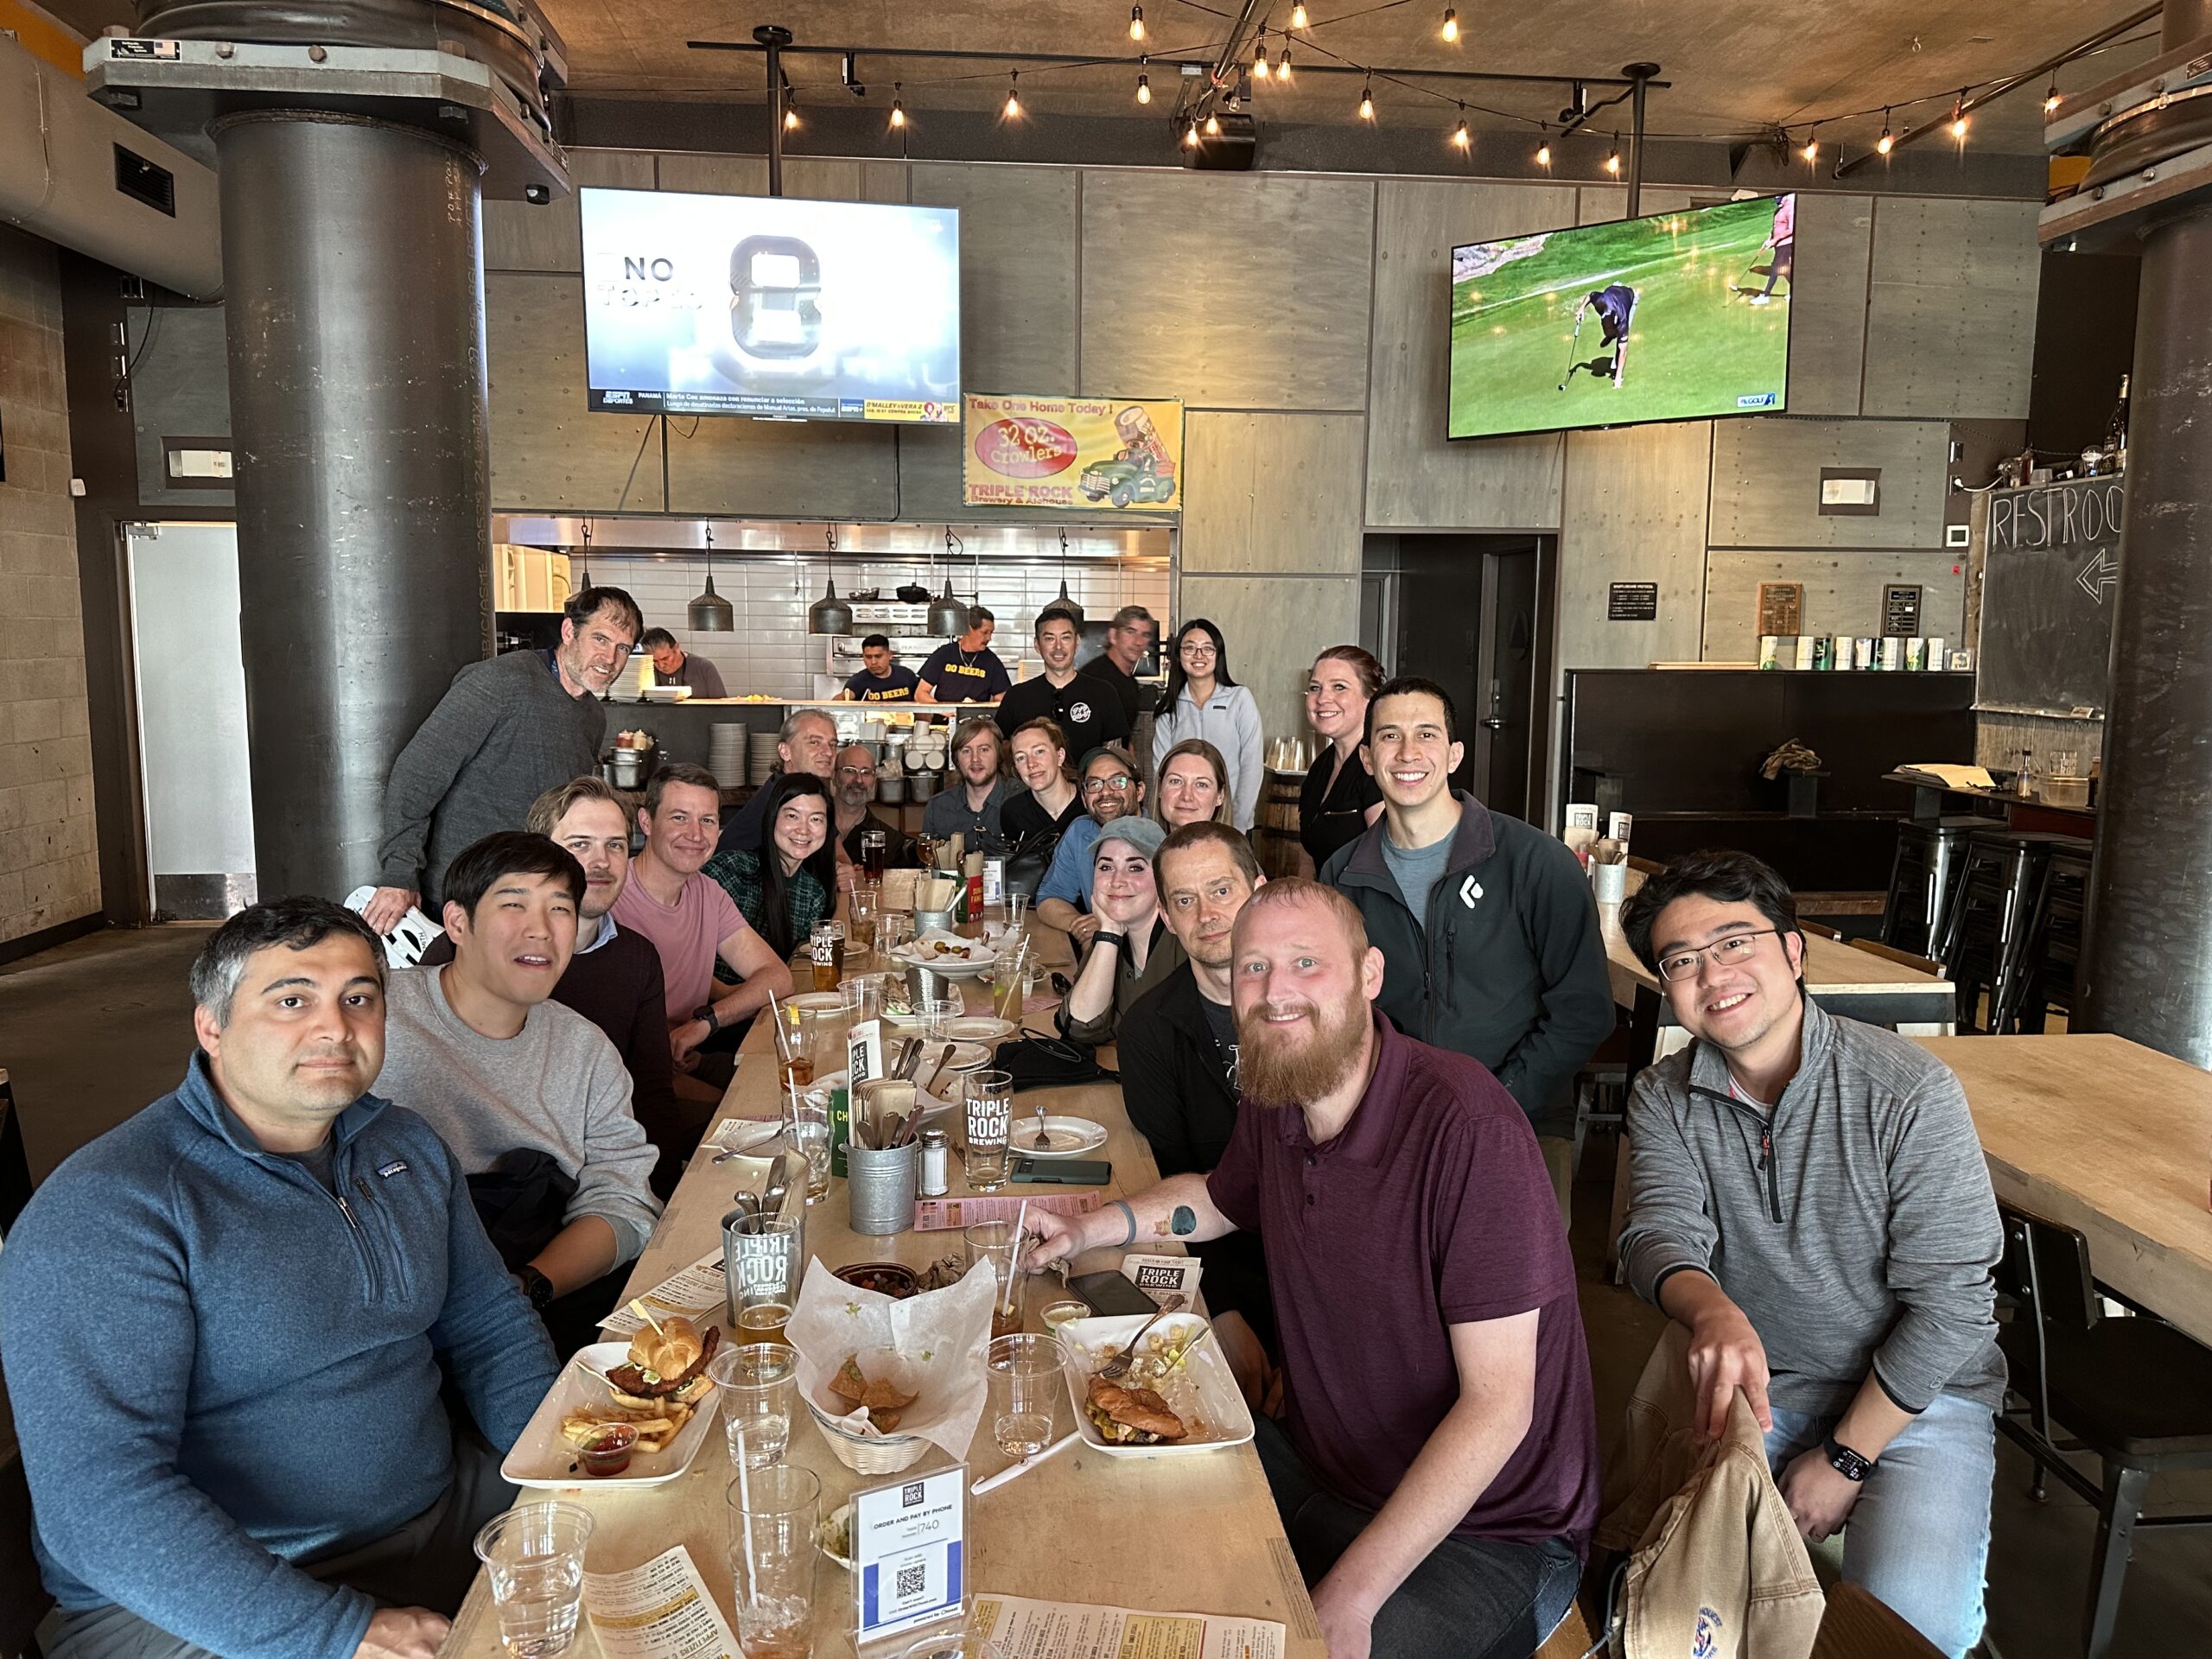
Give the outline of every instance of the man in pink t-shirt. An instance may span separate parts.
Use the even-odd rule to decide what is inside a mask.
[[[792,988],[789,968],[746,922],[722,887],[701,872],[715,849],[719,830],[719,787],[713,775],[697,766],[678,763],[660,767],[648,785],[637,821],[646,839],[612,912],[617,922],[650,939],[661,957],[673,1058],[683,1071],[697,1071],[697,1050],[723,1032],[737,1033],[773,992],[789,995]],[[718,995],[713,971],[718,957],[742,982]]]

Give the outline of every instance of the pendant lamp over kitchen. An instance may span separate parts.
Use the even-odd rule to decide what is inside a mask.
[[[730,602],[718,594],[714,585],[712,569],[713,543],[711,525],[705,528],[705,544],[708,567],[703,592],[690,601],[687,608],[687,625],[693,632],[731,632],[734,628],[734,608]]]
[[[1063,613],[1069,616],[1079,631],[1084,621],[1084,607],[1071,595],[1066,579],[1067,536],[1064,529],[1059,531],[1059,538],[1062,580],[1058,596],[1048,604],[1046,609]]]
[[[584,519],[581,525],[582,545],[579,559],[579,577],[575,591],[581,592],[592,587],[588,563],[593,526],[588,519]]]
[[[932,601],[925,620],[928,632],[936,637],[955,639],[966,632],[969,625],[967,608],[957,598],[953,591],[950,557],[954,538],[949,525],[946,530],[948,566],[944,594]]]
[[[853,614],[849,606],[838,598],[834,583],[834,558],[837,545],[833,526],[825,528],[831,569],[824,597],[812,605],[808,613],[808,629],[811,634],[842,635],[850,633],[853,625]]]

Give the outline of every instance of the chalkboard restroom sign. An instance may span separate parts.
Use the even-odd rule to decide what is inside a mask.
[[[2062,715],[2086,707],[2101,711],[2107,701],[2112,619],[2120,569],[2125,480],[2107,478],[1993,493],[1988,500],[1975,706],[1985,710]]]

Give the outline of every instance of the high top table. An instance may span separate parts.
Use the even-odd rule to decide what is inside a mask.
[[[2212,1073],[2115,1035],[2088,1033],[1956,1037],[1919,1040],[1960,1077],[1999,1198],[2085,1234],[2094,1279],[2205,1344],[2212,1344]]]
[[[1116,1459],[1077,1446],[969,1503],[969,1593],[1262,1618],[1285,1624],[1290,1659],[1324,1659],[1319,1626],[1254,1448],[1249,1444],[1200,1456]],[[522,1503],[556,1497],[586,1504],[597,1518],[587,1565],[592,1572],[626,1571],[683,1542],[727,1618],[732,1611],[726,1489],[732,1475],[718,1424],[681,1479],[646,1490],[581,1483],[575,1489],[524,1490]],[[741,1165],[713,1166],[714,1146],[705,1143],[693,1159],[625,1288],[626,1300],[715,1249]],[[918,1270],[963,1249],[958,1230],[865,1236],[850,1230],[844,1181],[833,1179],[828,1196],[807,1211],[806,1250],[832,1268],[854,1262],[896,1260]],[[1129,1124],[1116,1084],[1051,1090],[1049,1110],[1089,1117],[1106,1126],[1114,1179],[1106,1198],[1145,1190],[1160,1179],[1147,1146]],[[775,1119],[778,1073],[767,1022],[754,1022],[721,1116]],[[812,1643],[816,1659],[842,1659],[854,1652],[851,1577],[825,1557],[818,1563]],[[819,1475],[824,1516],[857,1490],[891,1478],[857,1476],[838,1461],[802,1407],[792,1421],[790,1460]],[[502,1653],[488,1584],[480,1572],[441,1654],[461,1659],[498,1659]],[[971,1482],[1008,1465],[993,1442],[988,1405],[968,1455]],[[1042,1330],[1037,1310],[1058,1291],[1058,1275],[1047,1273],[1030,1287],[1028,1329]],[[1046,962],[1068,956],[1065,935],[1040,925],[1032,931]],[[1077,1272],[1116,1268],[1121,1253],[1103,1250],[1077,1260]],[[1064,1395],[1055,1401],[1055,1440],[1077,1427]],[[970,1008],[988,1013],[987,986],[962,982]],[[1017,1197],[1077,1190],[1023,1185],[1001,1189]],[[947,1466],[934,1447],[909,1472]],[[596,1655],[596,1639],[581,1632],[574,1654]],[[969,1195],[955,1159],[950,1197]]]

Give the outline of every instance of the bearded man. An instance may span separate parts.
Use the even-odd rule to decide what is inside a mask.
[[[1241,1101],[1231,1141],[1211,1174],[1188,1173],[1084,1217],[1033,1216],[1037,1268],[1081,1252],[1166,1238],[1198,1243],[1238,1230],[1258,1232],[1265,1255],[1291,1405],[1287,1433],[1262,1418],[1256,1440],[1285,1528],[1305,1573],[1332,1656],[1527,1655],[1541,1643],[1572,1601],[1599,1498],[1592,1391],[1571,1262],[1533,1130],[1510,1094],[1479,1062],[1408,1039],[1373,1007],[1385,969],[1352,903],[1313,880],[1281,879],[1258,888],[1237,915],[1231,935]]]

